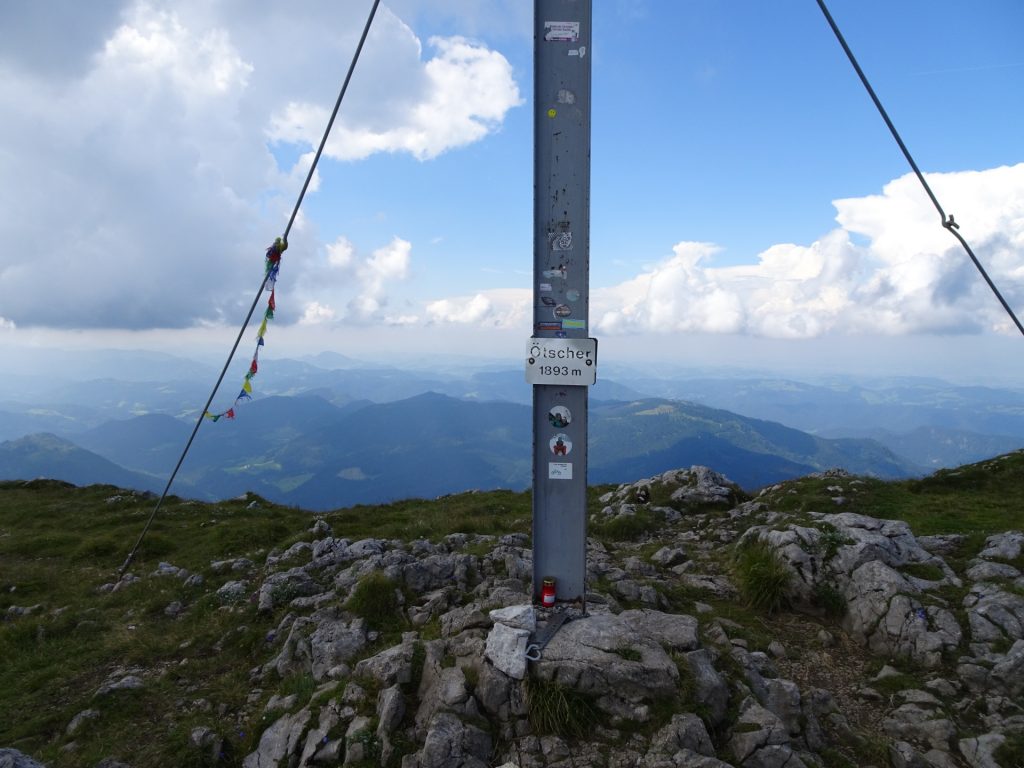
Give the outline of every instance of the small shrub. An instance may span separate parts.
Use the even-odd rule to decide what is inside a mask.
[[[530,677],[527,682],[527,702],[530,724],[537,735],[557,735],[563,737],[581,739],[592,733],[595,726],[601,722],[601,714],[592,700],[579,692],[554,682]]]
[[[316,682],[311,674],[307,673],[301,673],[286,677],[278,688],[278,692],[284,697],[295,693],[298,697],[298,701],[302,706],[310,700],[317,687]]]
[[[758,539],[750,539],[743,543],[737,550],[734,561],[734,569],[740,593],[749,606],[772,613],[787,605],[789,601],[788,595],[791,578],[791,572],[776,551],[765,542]]]
[[[642,658],[641,652],[633,648],[622,647],[620,648],[616,648],[613,652],[620,657],[626,660],[633,661],[640,661]]]
[[[362,578],[353,590],[346,604],[347,608],[357,615],[365,619],[370,627],[380,631],[397,625],[400,621],[399,609],[398,584],[380,572],[374,572]]]
[[[1010,768],[1024,768],[1024,733],[1019,732],[1014,734],[1008,734],[1006,741],[995,750],[994,755],[996,761],[998,765]]]
[[[847,605],[845,597],[835,586],[825,583],[820,583],[815,586],[813,593],[813,601],[816,606],[822,609],[827,617],[837,619],[845,615],[847,609]]]
[[[840,546],[851,544],[855,543],[853,539],[840,533],[833,524],[824,521],[818,527],[822,535],[819,543],[826,562],[832,559],[837,553]]]
[[[873,689],[885,695],[890,696],[904,690],[919,688],[923,682],[911,674],[902,673],[887,676],[880,679],[871,681],[869,684]]]

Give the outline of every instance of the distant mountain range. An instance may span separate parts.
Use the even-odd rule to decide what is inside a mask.
[[[253,491],[275,501],[316,510],[412,497],[429,497],[471,489],[526,488],[531,482],[531,408],[516,403],[468,401],[432,392],[389,403],[351,402],[339,407],[318,396],[268,397],[247,404],[236,421],[204,425],[181,470],[174,489],[177,494],[215,500]],[[619,482],[693,464],[708,464],[748,489],[835,466],[890,479],[914,474],[920,470],[871,439],[824,439],[780,425],[698,405],[660,399],[644,399],[627,402],[593,402],[590,411],[590,482]],[[42,475],[77,483],[106,482],[145,489],[162,488],[191,431],[193,425],[167,415],[152,414],[106,423],[78,434],[71,442],[51,435],[35,435],[0,444],[0,479],[27,479]]]
[[[151,491],[162,490],[166,480],[162,484],[158,477],[128,470],[93,452],[83,449],[64,439],[46,433],[32,435],[0,443],[0,479],[34,479],[42,477],[62,480],[78,485],[88,485],[100,483]]]
[[[326,351],[297,360],[266,359],[255,382],[255,400],[241,407],[236,421],[203,426],[173,487],[181,494],[212,500],[252,490],[281,501],[314,508],[493,487],[524,488],[530,483],[530,412],[532,392],[520,368],[470,360],[423,360],[414,368],[389,367]],[[749,489],[832,466],[884,477],[899,477],[980,460],[1024,446],[1024,391],[953,384],[925,378],[870,379],[837,376],[812,383],[755,375],[726,375],[607,363],[590,391],[590,481],[617,482],[680,466],[708,464]],[[14,360],[0,407],[0,477],[52,476],[70,480],[114,482],[119,472],[136,473],[118,484],[162,489],[193,427],[197,405],[205,401],[216,366],[160,353],[72,350],[48,358],[37,350]],[[230,369],[226,381],[241,380],[247,360]],[[212,407],[225,409],[233,392],[222,392]]]

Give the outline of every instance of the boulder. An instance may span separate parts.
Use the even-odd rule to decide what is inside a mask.
[[[921,591],[896,570],[879,560],[871,560],[858,567],[852,574],[846,588],[847,612],[843,620],[843,626],[853,637],[867,645],[872,652],[881,655],[905,656],[928,668],[935,668],[941,663],[943,654],[956,650],[962,637],[962,631],[953,614],[948,609],[933,605],[923,606],[918,597]]]
[[[750,765],[764,765],[767,761],[763,758],[780,753],[774,747],[787,747],[787,759],[791,755],[789,730],[774,714],[757,703],[749,697],[742,704],[737,722],[732,729],[732,736],[727,745],[737,764]],[[758,760],[753,759],[756,753],[767,749],[769,753]],[[782,761],[777,765],[797,765]]]
[[[402,644],[389,648],[373,656],[359,662],[356,666],[354,672],[357,677],[366,676],[372,677],[385,686],[408,683],[412,680],[413,662],[415,647],[412,642],[403,642]]]
[[[973,584],[963,601],[963,606],[967,612],[972,639],[976,642],[992,642],[1006,640],[1014,641],[1024,638],[1024,596],[1006,590],[996,584],[988,583]]]
[[[243,768],[266,768],[280,765],[282,760],[298,751],[298,746],[308,724],[311,714],[307,707],[294,714],[282,716],[263,732],[257,749],[245,757],[242,764]]]
[[[519,604],[491,610],[489,616],[492,622],[499,623],[515,629],[524,629],[532,633],[536,628],[536,614],[532,604]]]
[[[525,629],[518,629],[499,623],[494,625],[488,635],[485,650],[485,657],[489,659],[496,669],[515,679],[520,680],[525,677],[527,664],[526,655],[527,644],[531,633]]]
[[[0,748],[0,768],[48,768],[43,764],[38,762],[21,752],[15,749],[5,748]]]
[[[418,765],[422,768],[485,768],[488,764],[492,749],[492,741],[490,735],[475,726],[464,723],[451,713],[440,712],[431,719],[422,748],[418,754]]]
[[[1024,696],[1024,639],[1016,641],[1003,657],[992,667],[989,678],[991,684],[1007,696],[1018,701]]]
[[[724,677],[714,668],[712,653],[705,648],[684,654],[683,659],[694,681],[696,703],[705,708],[712,726],[720,725],[725,720],[729,699],[729,687]]]
[[[1010,531],[991,535],[986,539],[984,549],[978,554],[978,558],[1009,561],[1018,558],[1024,550],[1024,533],[1017,531]]]
[[[665,613],[648,609],[626,610],[619,614],[619,619],[624,622],[640,635],[653,639],[669,651],[690,651],[699,648],[698,629],[699,625],[696,618],[686,615]]]
[[[1001,768],[995,757],[995,753],[1005,742],[1006,738],[1003,734],[993,733],[989,733],[976,737],[961,739],[958,744],[959,749],[964,759],[970,768]]]
[[[326,678],[331,669],[354,658],[368,643],[366,621],[358,617],[348,622],[343,619],[323,616],[309,637],[311,661],[311,671],[315,680],[319,682]]]
[[[714,757],[715,753],[713,745],[704,723],[697,715],[690,713],[673,715],[671,721],[657,732],[652,739],[647,755],[647,760],[651,761],[652,755],[663,755],[672,756],[683,750],[694,752],[700,755]]]
[[[678,679],[678,671],[673,661],[657,641],[640,633],[620,617],[609,614],[597,614],[565,624],[547,646],[540,661],[534,666],[538,677],[555,682],[596,698],[599,707],[614,715],[624,716],[623,712],[644,720],[650,713],[633,705],[674,695]]]

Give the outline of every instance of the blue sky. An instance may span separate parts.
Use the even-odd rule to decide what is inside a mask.
[[[590,326],[605,355],[688,364],[963,375],[995,359],[1006,376],[1020,376],[1021,343],[933,213],[813,1],[594,0]],[[370,3],[49,1],[0,5],[0,25],[17,32],[0,53],[0,175],[0,225],[9,245],[0,257],[0,348],[110,346],[208,354],[228,349],[260,278],[262,249],[282,230]],[[517,360],[530,329],[532,178],[532,4],[523,0],[400,0],[383,4],[283,265],[268,355],[297,355],[324,349],[382,359],[437,353]],[[1020,44],[1024,6],[1015,0],[981,2],[832,0],[829,7],[919,163],[1013,304],[1024,311],[1024,56]]]

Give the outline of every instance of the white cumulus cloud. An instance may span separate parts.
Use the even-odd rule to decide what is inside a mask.
[[[775,338],[812,338],[832,332],[911,333],[967,333],[1008,328],[1006,315],[955,239],[941,227],[940,220],[912,173],[886,184],[880,195],[836,201],[838,227],[810,245],[778,244],[759,254],[756,264],[718,267],[712,263],[718,247],[709,243],[680,242],[671,255],[625,283],[592,291],[592,320],[598,331],[608,334],[675,331],[747,334]],[[1024,164],[987,170],[927,175],[931,187],[963,226],[961,232],[1018,314],[1024,309]]]
[[[424,62],[421,43],[412,30],[391,13],[385,13],[380,23],[392,30],[390,78],[372,83],[372,91],[365,80],[352,88],[357,107],[341,114],[324,151],[328,156],[343,160],[358,160],[379,152],[407,152],[421,160],[431,159],[448,150],[475,142],[500,126],[508,110],[523,103],[510,63],[502,54],[462,37],[431,37],[427,43],[435,55]],[[271,140],[315,146],[331,112],[324,103],[291,102],[273,116],[267,133]]]
[[[324,248],[322,254],[311,262],[297,280],[296,292],[304,309],[301,322],[305,324],[332,323],[408,325],[419,321],[418,317],[409,313],[395,314],[390,310],[391,302],[389,292],[394,284],[407,280],[411,274],[412,256],[412,243],[397,236],[385,245],[374,250],[368,255],[362,255],[351,241],[342,236]]]
[[[426,313],[428,321],[435,324],[469,325],[499,329],[528,328],[531,292],[525,289],[494,289],[479,292],[471,296],[450,297],[432,301],[426,304]]]
[[[0,11],[6,29],[31,31],[0,51],[0,178],[17,182],[0,185],[0,231],[19,246],[0,257],[0,311],[19,327],[147,329],[236,322],[244,313],[262,273],[262,251],[283,228],[311,162],[339,82],[339,68],[348,64],[367,12],[354,4],[312,0],[293,7],[263,0],[240,4],[182,0],[105,0],[86,11],[67,1],[47,12],[30,3],[14,3]],[[373,152],[407,152],[424,159],[477,140],[500,127],[508,110],[522,102],[507,59],[484,45],[455,37],[432,38],[426,47],[404,21],[385,8],[380,9],[345,101],[344,114],[328,150],[334,157],[364,157]],[[385,284],[405,278],[402,255],[395,250],[363,262],[336,242],[329,253],[332,266],[361,265],[354,277],[359,295],[341,300],[306,295],[305,302],[282,306],[281,321],[322,318],[322,309],[334,307],[335,318],[381,312],[387,305]],[[320,225],[299,212],[283,272],[290,285],[310,281],[323,246],[315,241]],[[414,313],[404,310],[389,319],[405,324]],[[282,169],[275,157],[294,155],[299,158]],[[296,142],[281,154],[274,141]],[[315,175],[307,192],[316,193],[320,178]],[[317,300],[321,309],[295,311]]]

